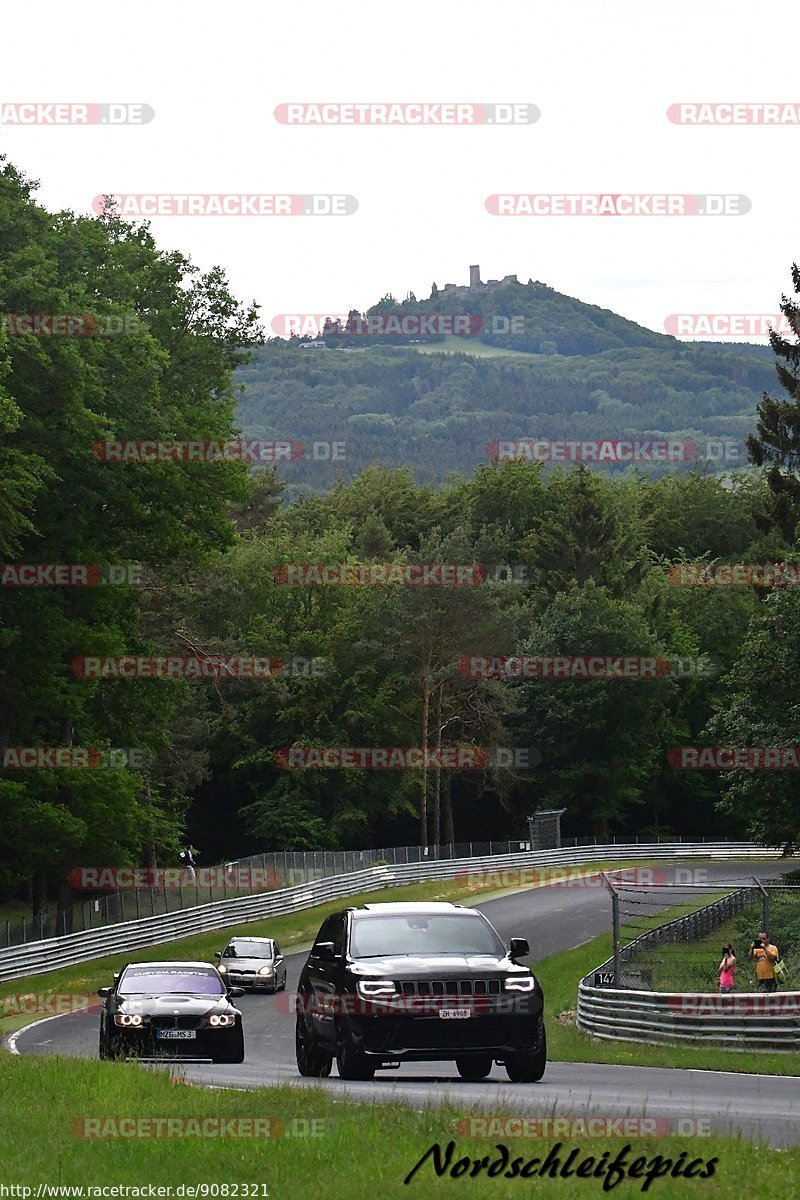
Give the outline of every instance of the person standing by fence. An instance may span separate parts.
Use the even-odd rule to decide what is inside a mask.
[[[753,942],[748,957],[756,963],[756,971],[757,987],[759,991],[774,992],[778,989],[774,966],[779,958],[778,948],[770,942],[766,931],[761,931]]]
[[[732,992],[734,987],[734,977],[736,965],[736,959],[734,949],[730,944],[726,944],[723,948],[721,961],[718,969],[719,975],[719,994],[728,994]]]

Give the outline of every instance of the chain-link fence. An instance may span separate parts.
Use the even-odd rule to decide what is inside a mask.
[[[755,964],[748,954],[760,931],[767,931],[770,941],[776,945],[787,968],[787,978],[778,986],[791,990],[800,987],[800,884],[753,881],[732,889],[722,884],[682,884],[655,888],[610,881],[615,953],[613,961],[619,987],[664,992],[717,992],[723,945],[732,944],[736,958],[734,989],[737,993],[757,991]],[[665,908],[672,919],[665,920]]]
[[[394,866],[408,863],[512,854],[532,849],[529,840],[494,840],[451,844],[425,850],[418,845],[358,850],[336,850],[269,852],[239,859],[208,868],[198,867],[193,880],[187,872],[170,869],[157,873],[165,879],[155,886],[109,891],[76,897],[70,909],[57,912],[53,904],[47,914],[34,918],[16,913],[0,917],[0,948],[166,913],[226,899],[291,886],[384,864]],[[603,845],[639,845],[640,838],[561,837],[561,849]],[[651,838],[641,839],[645,845],[682,843],[682,838]],[[695,846],[701,839],[690,839]],[[715,847],[724,843],[714,840]]]

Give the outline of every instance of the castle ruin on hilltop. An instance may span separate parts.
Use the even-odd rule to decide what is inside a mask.
[[[509,283],[518,283],[516,274],[507,275],[502,280],[490,280],[483,283],[480,278],[480,265],[471,265],[469,269],[470,279],[469,285],[458,285],[449,283],[444,285],[441,292],[471,293],[483,291],[499,287]],[[435,295],[438,290],[435,282],[431,292]]]

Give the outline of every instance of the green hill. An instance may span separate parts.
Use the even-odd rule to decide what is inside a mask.
[[[398,319],[436,314],[444,324],[457,315],[470,316],[470,336],[411,336],[394,332],[368,334],[329,325],[323,349],[300,348],[306,339],[273,339],[255,352],[253,361],[238,372],[243,391],[238,416],[247,436],[299,440],[308,450],[311,442],[345,442],[345,461],[303,459],[280,468],[290,485],[323,490],[339,475],[349,478],[373,461],[410,464],[420,480],[442,480],[451,472],[468,473],[487,458],[487,445],[498,440],[529,438],[553,440],[664,438],[737,443],[739,457],[713,463],[708,469],[726,469],[745,461],[743,439],[752,429],[757,401],[774,383],[773,355],[767,346],[683,342],[648,330],[612,312],[564,295],[539,282],[511,283],[475,292],[459,287],[418,302],[412,295],[401,302],[387,295],[358,322],[381,316],[384,330],[398,329]],[[603,470],[628,470],[616,464]]]

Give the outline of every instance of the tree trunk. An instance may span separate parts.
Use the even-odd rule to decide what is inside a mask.
[[[56,918],[56,936],[73,932],[73,912],[74,892],[68,880],[69,873],[73,865],[70,849],[59,855],[58,872],[58,904]],[[74,738],[74,723],[71,718],[65,717],[62,722],[61,745],[71,746]],[[70,811],[70,794],[68,789],[60,788],[57,797],[62,804]]]
[[[452,777],[449,771],[445,776],[445,780],[443,796],[443,802],[445,825],[445,837],[448,844],[453,848],[455,844],[452,799],[451,791]]]
[[[435,767],[435,780],[433,814],[433,837],[434,855],[438,858],[440,853],[441,833],[441,756],[443,727],[442,722],[442,702],[443,684],[439,684],[437,702],[437,759]]]
[[[43,938],[46,934],[46,928],[48,913],[48,888],[47,867],[43,865],[36,868],[31,880],[31,891],[32,913],[34,928]]]
[[[421,786],[420,809],[420,845],[425,852],[428,847],[428,817],[427,806],[428,770],[428,749],[430,706],[430,690],[427,673],[424,678],[423,689],[422,736],[422,752],[423,756]]]

